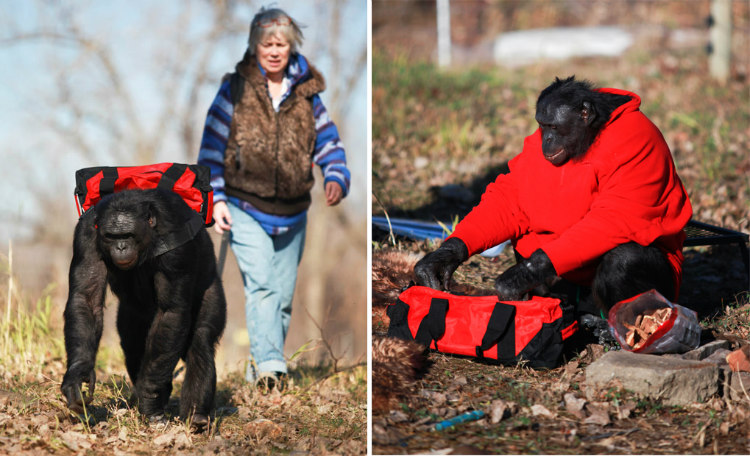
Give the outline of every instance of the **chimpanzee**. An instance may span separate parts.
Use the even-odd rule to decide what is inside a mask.
[[[488,186],[479,204],[459,223],[454,232],[437,250],[425,256],[415,267],[418,283],[435,288],[447,288],[454,270],[471,255],[510,239],[520,260],[496,279],[495,288],[501,300],[519,300],[530,294],[546,295],[552,290],[566,290],[568,298],[578,307],[579,314],[606,311],[617,302],[653,288],[669,299],[676,299],[681,276],[683,229],[693,213],[691,204],[675,169],[668,146],[657,128],[639,109],[641,100],[637,94],[617,89],[594,89],[591,83],[570,78],[557,79],[540,93],[535,116],[540,128],[525,139],[523,151],[509,162],[510,173],[500,176]],[[576,300],[588,292],[593,295],[593,300]]]
[[[107,196],[80,218],[75,231],[73,256],[69,276],[69,294],[64,314],[64,336],[68,361],[61,388],[70,409],[79,412],[91,399],[95,382],[95,359],[103,327],[103,305],[107,283],[119,300],[117,324],[128,373],[134,385],[139,411],[148,417],[162,414],[172,391],[173,370],[181,357],[186,363],[186,372],[180,400],[180,415],[184,420],[192,415],[193,426],[206,426],[213,405],[216,383],[214,351],[225,325],[226,305],[222,285],[217,274],[213,245],[198,215],[175,192],[159,189],[147,190],[127,190]],[[87,397],[81,393],[82,382],[89,382]]]

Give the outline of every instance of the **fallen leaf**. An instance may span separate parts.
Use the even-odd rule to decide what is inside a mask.
[[[567,393],[564,395],[564,399],[566,410],[578,418],[582,419],[586,416],[583,409],[587,402],[585,399],[577,397],[574,393]]]
[[[179,450],[179,449],[183,449],[192,447],[192,441],[190,437],[185,433],[178,433],[175,439],[175,448]]]
[[[398,410],[393,410],[395,411],[391,411],[388,417],[391,422],[394,423],[398,423],[405,422],[409,420],[408,416],[402,411]]]
[[[507,402],[500,399],[498,399],[491,402],[490,409],[490,420],[492,424],[496,424],[504,418],[511,416],[511,411],[509,406]]]
[[[420,390],[420,395],[430,400],[432,405],[437,406],[444,404],[447,400],[446,394],[441,392],[424,390]]]
[[[373,443],[384,445],[394,444],[400,442],[405,436],[397,429],[393,428],[389,428],[380,424],[373,424],[372,431],[373,439]]]
[[[632,413],[636,406],[637,405],[631,402],[620,404],[617,408],[617,419],[621,420],[630,418],[632,415]]]
[[[268,437],[272,439],[279,437],[282,433],[282,427],[270,420],[262,418],[260,418],[246,424],[243,428],[244,431],[257,439]]]
[[[77,452],[82,449],[90,449],[92,445],[89,441],[87,435],[85,434],[74,431],[67,431],[61,435],[61,439],[65,445],[73,451]]]
[[[584,424],[593,424],[598,425],[605,426],[611,423],[611,421],[607,410],[596,407],[587,407],[591,412],[590,416],[584,420]]]
[[[160,435],[153,439],[153,443],[157,446],[163,447],[170,446],[174,442],[175,438],[175,433],[166,433],[161,435]]]
[[[536,404],[531,407],[532,414],[535,416],[542,416],[550,418],[555,418],[557,414],[555,414],[549,410],[544,406],[540,404]]]

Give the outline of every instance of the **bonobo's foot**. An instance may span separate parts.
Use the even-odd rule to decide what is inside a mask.
[[[192,416],[190,423],[191,431],[196,432],[201,432],[209,426],[210,421],[209,416],[197,413]]]
[[[581,329],[592,334],[597,340],[598,344],[599,344],[610,350],[618,350],[620,347],[613,335],[611,334],[607,320],[590,314],[584,314],[579,317],[579,322]]]

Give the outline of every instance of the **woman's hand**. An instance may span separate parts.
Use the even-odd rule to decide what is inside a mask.
[[[219,201],[214,204],[213,213],[213,217],[215,222],[214,226],[214,230],[219,234],[221,234],[225,231],[231,230],[232,219],[227,205],[225,201]]]
[[[341,187],[337,182],[333,181],[329,181],[325,186],[326,202],[328,206],[334,206],[338,204],[341,200],[343,195],[343,191]]]

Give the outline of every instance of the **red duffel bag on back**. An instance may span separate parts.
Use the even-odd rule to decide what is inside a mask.
[[[420,286],[411,286],[400,294],[398,301],[387,308],[387,314],[391,318],[387,336],[416,341],[440,352],[469,356],[496,361],[503,364],[515,364],[524,360],[532,367],[552,368],[558,365],[563,349],[563,341],[575,333],[578,327],[573,307],[566,305],[558,299],[535,297],[528,301],[502,302],[495,296],[460,296]]]
[[[210,170],[207,166],[194,164],[168,163],[126,167],[91,167],[78,170],[75,175],[76,179],[75,195],[79,217],[87,210],[98,203],[106,195],[130,189],[144,189],[163,188],[174,192],[181,196],[188,205],[200,215],[205,225],[209,226],[213,224],[212,214],[213,206],[213,190],[210,184]]]

